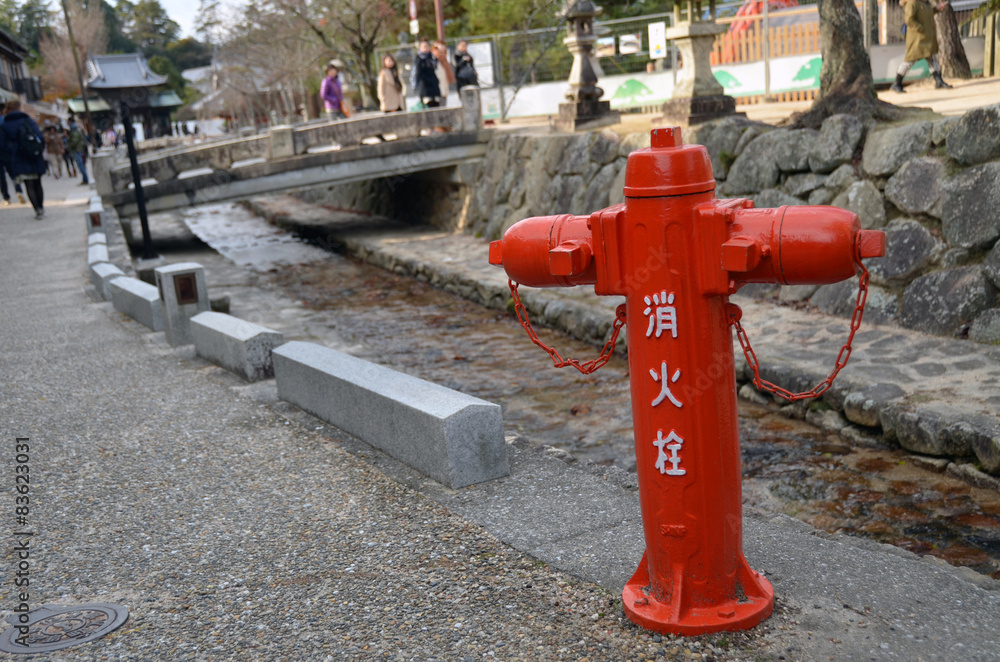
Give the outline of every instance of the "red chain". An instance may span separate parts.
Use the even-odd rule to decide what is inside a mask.
[[[556,368],[572,366],[584,374],[590,374],[602,367],[609,361],[614,351],[616,342],[620,332],[625,324],[625,304],[618,306],[611,336],[604,346],[598,358],[582,363],[574,359],[563,359],[556,350],[545,345],[538,337],[530,322],[527,312],[519,297],[517,283],[509,278],[509,285],[518,319],[533,343],[540,347],[548,353]]]
[[[741,310],[736,306],[730,303],[729,312],[730,320],[736,330],[737,336],[747,361],[753,373],[753,384],[757,389],[775,394],[791,402],[799,400],[818,397],[827,391],[838,374],[847,364],[852,351],[852,343],[856,332],[860,326],[867,297],[870,277],[867,270],[859,258],[857,262],[861,270],[858,295],[850,326],[850,335],[838,355],[835,367],[827,378],[806,392],[795,393],[760,378],[759,363],[745,331],[740,322]]]

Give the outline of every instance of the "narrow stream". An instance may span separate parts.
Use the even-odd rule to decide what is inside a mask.
[[[332,253],[329,259],[271,269],[262,277],[309,308],[337,312],[331,331],[366,348],[362,357],[502,405],[507,430],[516,430],[535,443],[552,445],[598,463],[635,471],[627,363],[617,357],[589,377],[570,369],[554,369],[546,354],[531,344],[515,318],[483,307],[420,282]],[[794,516],[824,530],[868,537],[1000,578],[1000,494],[971,487],[964,481],[915,466],[901,450],[886,448],[857,448],[838,436],[756,405],[740,402],[740,417],[745,503]],[[226,243],[218,237],[274,237],[276,243],[287,246],[292,238],[237,206],[218,206],[185,212],[188,224],[214,235],[217,249]],[[598,350],[552,330],[538,328],[539,338],[568,357],[593,358]]]

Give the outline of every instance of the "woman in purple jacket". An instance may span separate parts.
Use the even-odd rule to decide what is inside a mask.
[[[327,76],[323,79],[321,87],[320,95],[324,103],[327,116],[330,120],[346,118],[343,111],[343,96],[341,82],[338,76],[338,69],[334,64],[328,64],[326,71]]]

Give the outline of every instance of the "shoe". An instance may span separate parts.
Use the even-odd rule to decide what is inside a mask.
[[[890,89],[894,92],[899,93],[906,93],[902,85],[903,77],[902,75],[897,74],[894,82]]]
[[[38,210],[35,212],[35,216],[36,220],[40,220],[44,217],[45,213],[43,208],[42,210]]]
[[[0,205],[1,206],[6,207],[10,206],[11,203],[10,203],[9,199],[4,199]]]
[[[18,191],[17,196],[20,204],[26,204],[27,202],[23,194],[19,192]]]
[[[85,181],[83,181],[78,183],[78,186],[89,186],[89,182]]]
[[[953,87],[946,83],[943,79],[941,73],[934,73],[933,75],[935,82],[935,89],[950,89]]]

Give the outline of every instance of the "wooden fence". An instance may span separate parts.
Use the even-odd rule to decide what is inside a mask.
[[[761,16],[747,18],[736,19],[744,24],[742,30],[723,33],[716,38],[711,57],[712,65],[760,61],[764,59],[764,42]],[[820,52],[820,38],[818,22],[804,22],[777,26],[770,28],[768,37],[769,57],[774,58],[807,54]],[[818,90],[812,89],[771,94],[771,100],[780,102],[791,101],[809,101],[816,97]],[[739,104],[764,102],[763,95],[736,98]],[[726,19],[720,19],[719,23],[724,24]]]

